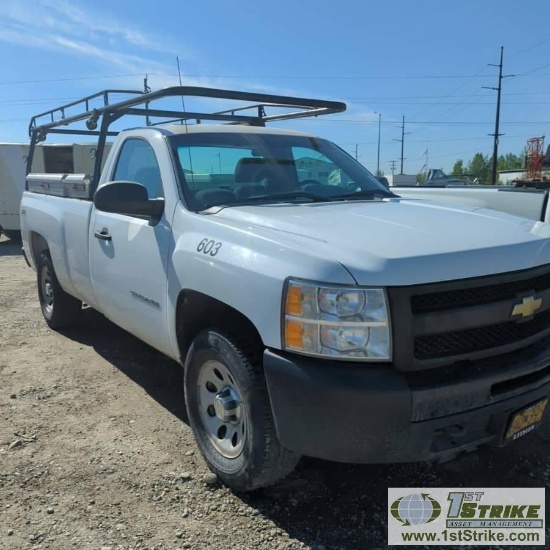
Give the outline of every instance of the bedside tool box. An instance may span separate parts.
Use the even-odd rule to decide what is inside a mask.
[[[29,174],[26,179],[28,190],[31,192],[63,197],[86,199],[91,199],[91,187],[93,179],[92,174]]]

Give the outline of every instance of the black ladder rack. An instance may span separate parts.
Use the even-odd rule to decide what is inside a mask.
[[[336,113],[345,111],[346,105],[340,102],[210,88],[183,86],[175,86],[152,92],[145,92],[133,90],[105,90],[32,117],[29,125],[30,149],[27,161],[27,171],[29,173],[36,144],[46,140],[48,134],[90,135],[98,137],[94,171],[94,187],[99,177],[105,143],[108,136],[116,136],[119,132],[109,130],[110,125],[123,116],[131,115],[144,117],[146,126],[180,122],[193,121],[198,124],[204,121],[217,121],[230,124],[244,124],[263,127],[268,122],[294,119]],[[151,102],[171,97],[196,97],[228,100],[251,103],[222,111],[200,112],[151,108]],[[121,94],[132,95],[129,99],[113,102],[116,96]],[[87,128],[67,128],[72,125],[84,121]],[[266,113],[271,109],[286,109],[286,111],[273,114]],[[92,107],[95,103],[99,103],[99,107]]]

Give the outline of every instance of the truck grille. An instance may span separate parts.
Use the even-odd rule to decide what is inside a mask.
[[[393,358],[394,365],[400,370],[420,370],[449,365],[463,360],[474,361],[529,347],[550,334],[550,264],[526,270],[467,279],[407,287],[388,287],[394,337]],[[529,298],[542,301],[531,317],[512,316],[513,309]]]
[[[424,313],[434,311],[485,304],[514,298],[521,292],[533,291],[539,292],[550,288],[550,273],[531,278],[499,284],[478,287],[453,290],[445,292],[438,292],[411,296],[411,305],[413,313]]]
[[[490,348],[494,348],[526,339],[550,328],[550,309],[538,314],[533,320],[522,323],[518,323],[514,321],[472,329],[449,333],[419,337],[414,339],[414,356],[419,359],[427,359],[460,355]]]

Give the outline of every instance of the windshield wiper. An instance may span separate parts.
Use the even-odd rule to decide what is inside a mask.
[[[353,198],[363,199],[386,198],[399,197],[391,192],[386,192],[379,190],[368,190],[338,195],[331,195],[325,196],[301,190],[289,191],[291,192],[267,194],[254,196],[235,202],[231,202],[208,204],[201,208],[202,211],[217,206],[222,208],[247,205],[253,203],[275,201],[287,202],[293,199],[299,199],[301,198],[308,199],[312,202],[331,202]]]
[[[303,198],[308,199],[312,202],[327,202],[333,199],[305,191],[296,190],[291,192],[267,194],[254,196],[241,200],[228,202],[207,204],[201,207],[199,211],[203,211],[216,206],[222,208],[237,206],[242,206],[257,202],[276,201],[287,202],[293,199],[298,199]]]
[[[249,197],[243,200],[220,203],[208,204],[202,207],[201,210],[207,210],[215,206],[222,208],[247,205],[251,203],[260,202],[278,201],[287,202],[293,199],[303,198],[308,199],[312,202],[326,202],[333,199],[305,191],[296,190],[291,192],[267,194]]]
[[[313,202],[325,202],[331,199],[322,195],[318,195],[315,193],[311,193],[308,191],[302,191],[298,190],[296,191],[289,191],[285,193],[271,193],[264,195],[257,195],[250,197],[238,202],[238,204],[246,204],[250,202],[254,202],[269,201],[273,200],[278,201],[278,200],[285,201],[295,199],[308,199]]]
[[[389,191],[376,190],[366,190],[337,195],[332,196],[331,200],[351,199],[355,198],[362,199],[389,198],[397,198],[397,195]]]

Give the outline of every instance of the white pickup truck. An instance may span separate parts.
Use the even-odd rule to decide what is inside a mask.
[[[492,186],[488,185],[468,186],[464,185],[457,187],[431,187],[427,186],[409,187],[392,187],[392,191],[405,198],[429,200],[456,205],[464,205],[470,207],[487,208],[537,221],[550,223],[550,211],[548,204],[550,190],[546,184],[544,188],[526,187]]]
[[[98,136],[95,175],[29,175],[20,211],[25,255],[36,270],[40,304],[47,323],[54,329],[73,326],[84,303],[184,366],[184,390],[189,419],[199,447],[211,469],[228,485],[238,490],[251,490],[273,483],[291,471],[302,455],[344,462],[369,463],[447,460],[485,444],[503,446],[530,432],[543,421],[550,390],[550,225],[474,207],[454,207],[398,197],[383,187],[365,168],[328,140],[288,130],[264,128],[266,122],[344,111],[342,103],[198,88],[179,87],[141,94],[116,103],[106,91],[71,105],[54,110],[30,121],[31,149],[51,133],[64,133],[86,121],[81,133]],[[153,106],[180,96],[205,102],[243,101],[247,107],[214,112],[176,111]],[[119,132],[102,171],[102,149],[107,137],[117,133],[110,125],[123,116],[146,116],[147,126]],[[92,109],[92,100],[104,98],[104,105]]]

